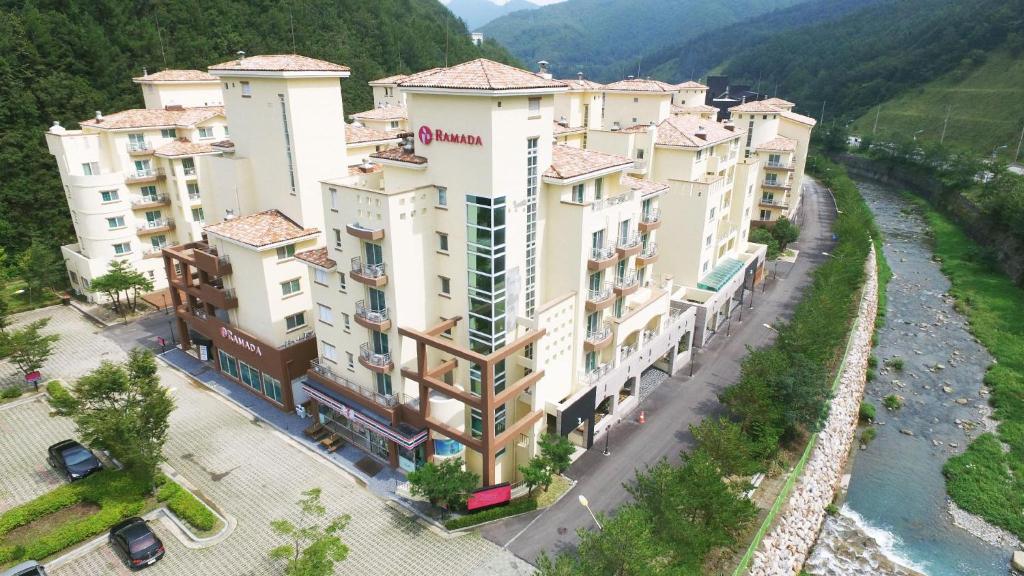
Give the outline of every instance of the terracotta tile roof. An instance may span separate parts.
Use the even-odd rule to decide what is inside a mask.
[[[80,125],[108,129],[149,128],[164,127],[190,127],[214,117],[223,115],[223,106],[218,106],[204,107],[164,109],[131,109],[104,116],[101,120],[91,119],[80,122]]]
[[[345,128],[347,144],[358,144],[372,142],[398,140],[397,132],[386,132],[352,124],[346,124]]]
[[[782,111],[777,107],[765,101],[751,101],[729,108],[729,112],[755,112],[753,113],[770,112],[778,113]]]
[[[756,150],[779,151],[795,151],[797,142],[796,140],[781,136],[778,136],[773,139],[756,146]]]
[[[620,180],[623,185],[628,187],[633,190],[638,192],[643,196],[667,190],[670,186],[666,183],[640,179],[625,175],[623,175]]]
[[[693,105],[689,106],[677,105],[673,104],[672,107],[672,113],[679,114],[690,114],[713,113],[719,111],[716,107],[704,104]]]
[[[193,142],[186,139],[176,139],[155,149],[154,153],[159,156],[168,157],[190,156],[215,153],[220,151],[211,144]]]
[[[417,165],[423,165],[427,163],[427,158],[413,154],[415,153],[406,152],[403,147],[395,147],[378,152],[370,155],[371,158],[401,162]]]
[[[628,133],[646,133],[651,126],[648,124],[636,124],[619,130],[619,132]]]
[[[136,82],[218,82],[217,78],[203,71],[197,70],[164,70],[139,77],[132,78]]]
[[[763,100],[762,102],[781,108],[791,108],[796,105],[791,102],[778,98],[774,97]]]
[[[703,147],[734,138],[746,132],[740,129],[729,130],[720,123],[687,115],[671,116],[658,125],[656,145],[695,147]],[[696,135],[702,129],[706,134],[706,138],[701,138]]]
[[[553,124],[553,131],[555,136],[558,136],[573,133],[581,132],[585,130],[584,126],[573,127],[566,125],[564,125],[556,121]]]
[[[206,232],[258,248],[276,243],[313,236],[319,233],[319,229],[311,228],[303,228],[278,210],[273,209],[209,225],[204,228]]]
[[[578,78],[576,79],[571,79],[559,80],[568,85],[571,91],[600,91],[604,89],[605,85],[591,80]]]
[[[407,119],[409,115],[405,106],[383,106],[362,112],[351,114],[349,118],[360,120],[388,120]]]
[[[609,91],[625,91],[640,92],[669,93],[677,91],[677,86],[653,79],[631,78],[618,81],[604,86],[604,90]]]
[[[486,59],[481,58],[446,68],[441,68],[414,75],[399,83],[399,87],[416,87],[479,90],[507,90],[549,88],[566,88],[565,82],[546,79],[534,73]]]
[[[337,264],[336,261],[328,257],[328,249],[324,247],[296,253],[295,257],[300,260],[304,261],[318,267],[328,269],[334,268]]]
[[[224,70],[251,71],[338,72],[346,72],[350,71],[349,67],[295,54],[287,54],[283,55],[258,55],[216,64],[207,68],[212,71]]]
[[[408,75],[402,74],[398,74],[374,80],[368,82],[368,85],[374,86],[375,85],[391,85],[396,84],[408,78]]]
[[[550,178],[565,180],[612,168],[632,166],[633,162],[629,157],[610,154],[563,145],[552,145],[552,165],[545,171],[544,176]]]
[[[790,111],[784,110],[780,113],[783,117],[794,121],[800,123],[808,125],[813,127],[817,124],[817,120],[813,118]]]
[[[708,89],[708,86],[707,86],[695,81],[685,81],[675,86],[679,89]]]

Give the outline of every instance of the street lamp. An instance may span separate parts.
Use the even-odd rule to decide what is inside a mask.
[[[603,531],[603,526],[602,526],[589,506],[588,499],[584,495],[580,494],[578,497],[579,503],[588,510],[598,528]]]
[[[917,130],[913,135],[913,141],[916,142],[917,136],[923,132],[925,130],[921,129],[923,130]]]
[[[992,158],[995,159],[997,154],[999,150],[1006,149],[1008,148],[1008,145],[1001,145],[994,148],[991,155]]]
[[[765,323],[761,325],[765,326],[764,327],[777,333],[779,333],[778,329],[775,328],[769,324]]]

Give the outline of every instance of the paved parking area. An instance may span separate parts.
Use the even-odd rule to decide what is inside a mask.
[[[349,558],[338,566],[337,573],[368,576],[433,574],[483,576],[523,575],[532,573],[532,567],[475,534],[451,538],[442,537],[370,493],[339,468],[307,450],[219,396],[169,368],[161,367],[161,379],[171,390],[178,407],[172,415],[170,436],[165,452],[170,464],[226,513],[237,519],[237,528],[227,539],[207,549],[187,549],[159,524],[153,524],[169,549],[165,558],[145,571],[152,576],[182,576],[205,575],[268,576],[281,574],[279,566],[267,560],[267,551],[283,542],[270,531],[270,520],[281,518],[299,519],[295,503],[303,490],[319,486],[330,514],[349,514],[353,519],[341,537],[350,547]],[[0,410],[0,482],[6,509],[35,497],[58,483],[37,466],[45,467],[45,447],[73,433],[73,425],[65,419],[51,418],[44,402],[29,402]],[[68,351],[77,359],[72,367],[66,360],[47,368],[47,377],[64,376],[70,380],[98,365],[103,358],[120,359],[125,354],[75,312],[50,323],[68,335],[58,347],[58,355],[66,346],[81,346],[92,352]],[[52,571],[53,576],[103,576],[129,573],[108,547],[104,546]]]

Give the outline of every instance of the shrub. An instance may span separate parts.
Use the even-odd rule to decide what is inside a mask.
[[[502,506],[488,509],[483,511],[465,515],[451,519],[445,522],[445,527],[450,530],[454,530],[487,522],[506,517],[536,510],[537,506],[537,501],[533,498],[525,498],[520,500],[514,501]]]
[[[869,356],[868,363],[868,367],[871,368],[876,368],[878,364],[878,357],[873,354]]]
[[[216,524],[216,517],[209,508],[189,491],[184,489],[178,484],[164,477],[163,483],[158,490],[156,496],[158,501],[166,503],[168,507],[173,513],[196,529],[203,531],[210,531]]]
[[[839,513],[838,507],[833,503],[831,503],[826,506],[825,511],[827,515],[834,516]]]
[[[873,404],[866,402],[862,402],[860,406],[859,412],[859,416],[861,421],[874,421],[876,418],[876,408]]]
[[[898,410],[902,407],[903,403],[902,399],[898,396],[894,394],[890,394],[883,399],[883,403],[886,408],[893,411]]]
[[[749,232],[748,238],[750,242],[767,245],[766,259],[773,260],[778,257],[781,251],[778,240],[774,237],[770,231],[764,228],[755,228]]]
[[[870,444],[875,438],[877,434],[877,430],[874,428],[867,428],[862,432],[861,437],[861,443],[865,445]]]
[[[46,389],[48,394],[52,400],[58,400],[66,398],[70,395],[60,382],[56,380],[52,380],[46,384]]]
[[[885,362],[885,366],[898,371],[902,371],[904,367],[904,360],[900,357],[890,357]]]
[[[20,386],[16,385],[15,386],[5,387],[0,393],[0,398],[5,399],[12,399],[17,398],[22,395],[22,390]]]
[[[865,378],[866,377],[866,382],[871,382],[875,380],[877,376],[877,374],[875,370],[869,368],[866,372]]]

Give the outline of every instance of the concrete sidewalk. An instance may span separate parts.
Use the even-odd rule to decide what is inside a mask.
[[[792,265],[784,264],[776,273],[773,265],[766,277],[765,292],[761,286],[745,297],[741,323],[737,311],[728,330],[729,337],[724,330],[696,354],[694,376],[690,378],[688,367],[656,388],[638,407],[646,412],[646,424],[639,424],[635,416],[611,429],[609,457],[602,454],[603,443],[589,451],[573,464],[566,475],[578,480],[573,494],[546,510],[484,527],[481,532],[485,537],[532,563],[543,550],[551,554],[574,548],[578,542],[576,531],[579,527],[592,528],[594,523],[588,512],[578,504],[576,495],[585,494],[595,512],[611,512],[627,501],[628,495],[622,486],[633,479],[637,469],[643,469],[664,457],[678,463],[680,451],[692,448],[691,424],[697,424],[705,417],[723,412],[716,396],[726,387],[738,379],[740,365],[748,347],[761,347],[773,341],[776,332],[765,327],[787,319],[799,301],[814,269],[827,258],[821,252],[828,252],[834,244],[830,227],[836,215],[830,192],[808,178],[801,213],[800,258]],[[753,296],[753,309],[749,308]]]

